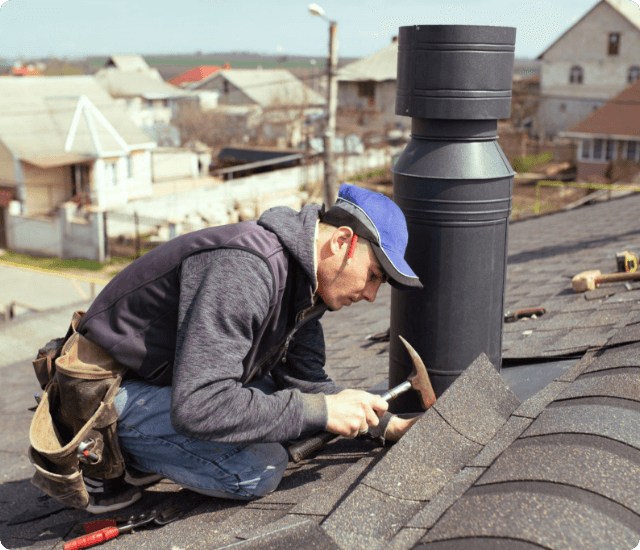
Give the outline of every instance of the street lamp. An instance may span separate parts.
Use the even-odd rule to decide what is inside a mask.
[[[310,4],[308,8],[311,14],[322,18],[330,24],[329,45],[329,54],[327,66],[327,107],[328,113],[323,140],[324,150],[323,160],[324,166],[323,201],[328,209],[334,204],[336,193],[336,178],[334,166],[334,146],[336,122],[337,92],[336,67],[337,69],[338,49],[337,32],[338,26],[336,22],[325,17],[323,8],[316,4]]]

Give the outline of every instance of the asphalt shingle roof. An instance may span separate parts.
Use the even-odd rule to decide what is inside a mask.
[[[300,463],[290,465],[278,490],[264,498],[248,503],[210,498],[187,491],[166,480],[145,490],[144,497],[127,514],[176,503],[185,513],[184,519],[156,530],[144,530],[109,541],[103,548],[307,548],[473,549],[587,548],[634,548],[640,539],[640,354],[640,307],[636,294],[622,283],[610,284],[608,293],[576,294],[571,290],[571,276],[586,269],[615,270],[615,252],[625,249],[639,252],[640,235],[636,220],[640,196],[633,196],[515,223],[510,226],[506,300],[510,310],[541,305],[548,310],[542,317],[505,324],[504,361],[501,375],[480,356],[395,447],[382,448],[370,441],[339,439]],[[25,456],[26,432],[32,413],[27,412],[36,384],[25,350],[0,367],[7,392],[0,394],[0,411],[7,420],[0,446],[3,456],[0,517],[0,540],[8,547],[48,548],[79,535],[78,524],[96,517],[58,505],[29,484],[31,469]],[[389,323],[390,291],[383,288],[375,304],[358,304],[324,318],[329,374],[342,384],[362,388],[379,387],[388,375],[388,343],[366,340],[367,335],[385,330]],[[546,381],[529,396],[514,381],[518,376]],[[25,333],[38,316],[21,322]],[[39,324],[41,332],[53,331],[49,324]],[[13,329],[12,338],[20,340],[20,332]]]
[[[612,99],[567,131],[565,135],[582,134],[594,134],[598,136],[630,136],[635,137],[640,136],[640,80],[637,80]]]

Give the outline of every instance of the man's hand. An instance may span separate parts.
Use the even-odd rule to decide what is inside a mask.
[[[388,403],[379,396],[358,390],[344,390],[338,394],[326,396],[328,415],[327,431],[350,438],[354,438],[360,433],[366,433],[369,427],[378,425],[378,418],[388,409]]]
[[[394,415],[390,420],[385,433],[385,441],[396,442],[418,421],[422,415],[421,413],[412,418],[403,418]]]

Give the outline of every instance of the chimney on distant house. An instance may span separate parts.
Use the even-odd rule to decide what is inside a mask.
[[[402,383],[412,371],[412,363],[398,336],[404,336],[423,358],[437,396],[441,395],[483,351],[500,370],[507,249],[508,220],[510,215],[514,172],[497,142],[497,120],[509,118],[516,29],[508,27],[447,25],[419,25],[400,28],[398,48],[396,114],[412,118],[412,137],[392,170],[394,199],[406,215],[409,237],[406,258],[424,285],[424,290],[405,292],[392,289],[389,387]],[[420,410],[417,399],[406,394],[391,403],[394,411]]]

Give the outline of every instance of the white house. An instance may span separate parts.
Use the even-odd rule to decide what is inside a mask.
[[[543,52],[538,58],[541,62],[541,98],[534,129],[540,135],[553,136],[574,126],[621,91],[626,86],[640,78],[640,10],[637,4],[629,0],[601,0],[578,21]]]
[[[338,107],[342,112],[349,113],[360,112],[372,115],[379,115],[382,123],[394,123],[409,124],[409,119],[395,115],[397,68],[398,45],[396,36],[391,44],[369,56],[342,67],[338,72]]]
[[[29,77],[0,77],[0,189],[11,192],[11,198],[19,201],[21,214],[32,216],[52,215],[61,204],[72,199],[81,204],[89,204],[102,208],[126,203],[131,198],[151,195],[151,150],[157,146],[149,135],[134,124],[124,108],[113,100],[92,76]]]

